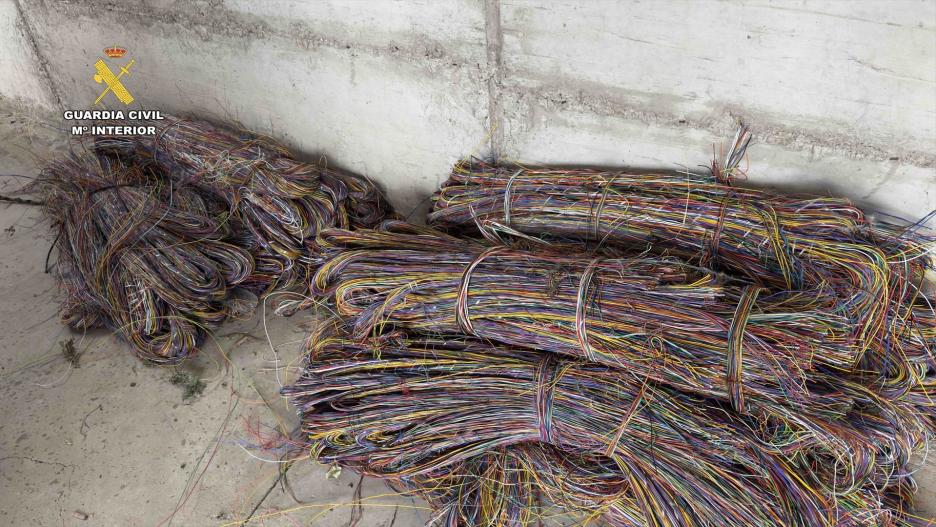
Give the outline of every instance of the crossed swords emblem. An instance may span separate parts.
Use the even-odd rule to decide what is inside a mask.
[[[120,73],[116,75],[112,72],[102,59],[95,62],[95,69],[97,73],[94,75],[94,79],[98,84],[103,83],[107,86],[94,102],[95,106],[101,101],[108,92],[112,92],[120,101],[126,105],[130,104],[134,101],[133,97],[120,81],[125,74],[129,76],[129,70],[136,61],[132,59],[127,65],[120,68]]]

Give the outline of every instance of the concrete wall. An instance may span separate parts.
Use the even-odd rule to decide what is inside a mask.
[[[51,83],[44,76],[43,66],[39,59],[29,28],[19,9],[15,0],[0,0],[0,99],[7,99],[19,106],[35,106],[51,110],[54,106],[54,97],[50,90]]]
[[[810,2],[643,2],[472,0],[389,2],[250,0],[66,1],[18,0],[55,93],[71,108],[86,108],[97,94],[92,65],[106,45],[122,45],[137,62],[126,84],[144,106],[175,112],[194,112],[232,119],[276,137],[309,156],[327,153],[331,162],[382,181],[394,202],[406,213],[433,191],[456,159],[471,153],[532,162],[651,166],[706,165],[713,142],[728,140],[739,117],[752,124],[757,143],[750,151],[752,182],[845,195],[888,212],[914,217],[936,208],[936,5],[933,1]]]

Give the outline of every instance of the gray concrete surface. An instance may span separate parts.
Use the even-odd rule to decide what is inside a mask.
[[[49,109],[54,107],[51,84],[41,63],[34,45],[34,41],[29,38],[29,31],[23,16],[14,0],[0,0],[0,97],[15,101],[22,105],[38,106]]]
[[[826,1],[643,2],[502,0],[397,1],[177,0],[68,0],[17,0],[28,49],[35,49],[47,82],[47,90],[67,108],[87,108],[98,92],[92,66],[105,46],[121,44],[137,62],[126,84],[142,106],[177,112],[194,112],[237,120],[250,128],[267,132],[312,157],[326,152],[332,162],[384,182],[394,202],[410,211],[435,189],[453,161],[469,152],[525,161],[668,166],[705,163],[712,143],[728,137],[740,117],[754,126],[761,146],[751,152],[751,180],[843,194],[888,212],[914,216],[936,208],[936,4],[932,0],[860,2]]]
[[[312,3],[287,0],[0,0],[0,98],[26,110],[25,122],[0,121],[0,172],[31,169],[34,154],[43,155],[63,138],[34,122],[57,117],[42,109],[86,109],[100,90],[91,77],[103,47],[122,45],[137,62],[126,84],[141,107],[231,119],[277,138],[309,158],[327,154],[330,162],[381,181],[400,211],[420,210],[455,160],[470,153],[526,162],[675,167],[708,164],[712,144],[729,138],[739,118],[753,125],[757,143],[749,152],[750,183],[848,196],[869,208],[914,219],[936,208],[936,11],[935,1],[672,1],[636,2],[515,0],[383,1],[328,0]],[[256,367],[270,366],[271,352],[262,340],[223,338],[239,376],[226,382],[208,353],[185,367],[214,379],[203,398],[184,405],[164,370],[146,371],[111,336],[87,335],[86,366],[70,372],[55,353],[65,334],[54,318],[54,285],[40,268],[47,244],[33,211],[2,205],[0,221],[17,229],[0,235],[2,262],[0,341],[2,367],[0,442],[4,459],[0,465],[0,522],[62,524],[153,525],[175,507],[199,455],[214,444],[233,387],[242,402],[253,398],[247,378],[272,400],[273,408],[240,402],[233,415],[289,420],[292,414],[274,396],[275,376]],[[248,457],[233,441],[244,437],[244,425],[231,420],[211,468],[174,523],[178,525],[215,525],[245,517],[275,476],[274,467]],[[307,466],[289,471],[302,500],[351,502],[350,478],[327,480],[323,469]],[[295,353],[298,320],[269,319],[284,354]],[[921,477],[920,503],[936,516],[936,471],[932,462]],[[393,517],[386,507],[371,507],[362,525],[377,526]],[[277,487],[260,510],[297,506]],[[326,526],[345,522],[346,506],[316,521]],[[418,511],[400,508],[396,525],[415,525]],[[312,507],[288,514],[303,525],[321,509]],[[267,518],[269,525],[294,525],[285,515]],[[92,517],[83,523],[71,514],[84,508]],[[257,334],[256,319],[241,326]],[[49,360],[26,368],[38,356]],[[385,502],[413,506],[406,499]]]

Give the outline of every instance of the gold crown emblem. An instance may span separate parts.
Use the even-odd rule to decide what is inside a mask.
[[[114,47],[109,47],[104,49],[105,55],[112,58],[118,58],[122,57],[126,54],[127,50],[116,46],[112,46]]]

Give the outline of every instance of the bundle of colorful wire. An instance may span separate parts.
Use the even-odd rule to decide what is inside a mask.
[[[337,314],[351,319],[359,339],[378,332],[385,324],[421,332],[462,333],[487,340],[548,351],[613,366],[637,380],[660,382],[687,392],[728,401],[737,411],[788,413],[793,420],[840,415],[851,403],[842,388],[829,384],[830,371],[848,371],[860,350],[845,339],[849,326],[844,317],[814,308],[811,297],[798,294],[763,294],[759,288],[735,284],[725,278],[668,257],[587,258],[480,244],[425,232],[357,231],[327,230],[320,237],[326,255],[335,254],[314,274],[312,295],[335,297]],[[392,230],[399,222],[384,226]]]
[[[389,479],[429,500],[443,525],[534,525],[547,514],[543,504],[616,526],[888,526],[921,524],[907,510],[914,485],[908,471],[909,456],[926,431],[913,404],[868,399],[858,402],[840,418],[826,423],[825,437],[798,433],[798,425],[781,418],[743,415],[721,403],[627,375],[620,369],[550,353],[494,344],[459,335],[418,335],[389,330],[363,341],[345,330],[344,322],[335,322],[308,339],[308,364],[300,379],[284,391],[300,410],[313,455],[321,461],[339,463],[368,474]]]
[[[436,523],[447,526],[531,526],[558,512],[621,527],[896,527],[928,525],[910,511],[915,487],[911,460],[936,435],[936,310],[922,289],[936,239],[919,223],[902,227],[870,221],[847,200],[785,195],[733,186],[750,135],[742,128],[722,163],[713,163],[710,174],[552,169],[460,163],[435,199],[429,229],[389,220],[375,230],[323,229],[310,294],[332,301],[337,318],[309,338],[303,374],[284,392],[301,411],[303,432],[314,458],[388,480],[430,502]]]
[[[123,163],[118,158],[76,148],[70,155],[47,164],[36,184],[57,234],[58,265],[54,268],[64,292],[61,320],[77,328],[106,326],[127,338],[141,357],[155,362],[176,363],[194,350],[204,338],[204,330],[220,323],[234,310],[239,311],[237,290],[254,271],[254,262],[248,250],[230,243],[231,225],[222,214],[225,205],[186,187],[178,187],[145,166]]]
[[[233,314],[250,313],[258,298],[276,290],[304,285],[316,255],[315,237],[321,228],[364,226],[380,221],[388,211],[378,189],[364,178],[293,160],[282,148],[269,141],[243,137],[201,122],[172,119],[153,137],[102,137],[74,142],[69,154],[48,164],[30,189],[41,197],[57,237],[58,257],[56,272],[64,290],[62,320],[78,328],[105,326],[127,338],[141,357],[159,363],[177,363],[198,349],[209,330]]]
[[[924,233],[920,223],[900,228],[868,221],[862,211],[844,199],[792,196],[735,186],[730,183],[747,140],[743,131],[721,169],[716,163],[711,174],[580,170],[488,165],[482,162],[459,163],[454,169],[450,179],[436,195],[429,223],[450,232],[480,233],[493,240],[525,238],[578,243],[586,250],[608,246],[640,252],[678,256],[688,262],[741,277],[749,283],[779,291],[798,291],[813,298],[824,310],[847,317],[851,326],[846,338],[860,349],[854,368],[886,374],[892,390],[907,390],[934,362],[932,346],[922,345],[916,327],[915,307],[932,310],[919,293],[924,273],[932,264],[933,237]]]
[[[899,331],[905,349],[918,346],[923,352],[892,357],[901,363],[888,371],[914,372],[914,379],[895,379],[874,371],[854,368],[864,350],[851,336],[854,323],[845,313],[829,310],[823,295],[773,289],[664,255],[625,255],[604,246],[583,254],[581,246],[553,240],[548,245],[515,231],[512,246],[450,236],[434,230],[392,221],[375,230],[324,230],[319,237],[323,260],[312,280],[312,295],[332,299],[340,319],[308,339],[307,364],[299,381],[284,391],[299,408],[313,457],[386,479],[428,500],[442,525],[535,525],[547,506],[620,526],[894,526],[925,525],[908,511],[914,489],[909,462],[934,434],[932,355],[934,316],[923,301],[909,305],[913,331]]]
[[[319,230],[329,227],[353,228],[374,226],[386,217],[390,208],[379,189],[366,178],[329,167],[324,163],[306,163],[296,160],[288,150],[270,139],[245,131],[218,127],[207,122],[170,116],[163,120],[147,122],[156,128],[156,136],[99,137],[94,140],[95,148],[132,156],[136,162],[155,165],[160,172],[180,185],[192,186],[225,202],[231,214],[240,224],[238,244],[250,249],[256,260],[258,272],[251,276],[250,284],[262,286],[268,291],[274,288],[304,287],[307,279],[311,254],[315,253],[314,241]]]

